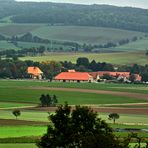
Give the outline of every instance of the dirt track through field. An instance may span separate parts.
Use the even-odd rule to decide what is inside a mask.
[[[20,125],[48,125],[49,123],[50,122],[46,122],[32,121],[21,120],[9,119],[0,119],[0,125],[7,125],[11,126]]]
[[[148,108],[132,108],[116,107],[97,107],[89,105],[89,107],[95,111],[95,112],[102,113],[112,113],[114,112],[122,114],[135,114],[144,115],[148,115]],[[44,111],[45,113],[45,111],[48,112],[53,112],[58,108],[56,107],[47,107],[41,108],[43,107],[36,107],[38,108],[33,108],[31,109],[30,107],[30,110]],[[74,109],[74,106],[72,106],[72,109]]]
[[[40,87],[28,87],[29,89],[40,90],[54,90],[73,92],[82,92],[89,93],[104,94],[108,94],[118,96],[123,96],[127,97],[140,99],[145,100],[147,100],[148,102],[148,94],[135,93],[125,92],[108,91],[102,90],[96,90],[86,89],[70,88],[56,88]]]

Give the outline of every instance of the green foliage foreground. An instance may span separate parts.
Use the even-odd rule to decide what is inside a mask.
[[[66,104],[63,106],[59,106],[55,114],[53,114],[49,115],[50,120],[52,121],[53,125],[54,126],[50,125],[49,124],[47,132],[41,139],[39,143],[37,143],[38,147],[43,148],[48,148],[46,147],[55,148],[59,148],[57,147],[66,148],[98,148],[96,147],[103,148],[128,148],[128,145],[130,141],[126,139],[122,144],[114,135],[112,130],[106,122],[97,117],[97,113],[94,113],[90,108],[77,106],[76,107],[75,109],[71,111],[71,107]]]

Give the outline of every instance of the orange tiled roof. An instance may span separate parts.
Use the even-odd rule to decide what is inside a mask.
[[[130,77],[130,72],[117,72],[103,71],[100,71],[96,72],[89,72],[89,74],[93,76],[93,77],[95,80],[98,74],[100,78],[101,77],[106,74],[111,75],[109,76],[115,77],[122,76],[128,78]]]
[[[141,81],[142,79],[142,77],[138,74],[134,74],[135,76],[135,80],[137,81]]]
[[[63,72],[59,74],[53,79],[58,80],[73,80],[78,81],[76,80],[83,81],[87,81],[91,78],[93,77],[86,72]]]
[[[119,76],[123,76],[129,78],[130,74],[130,72],[111,72],[105,71],[102,71],[98,72],[99,76],[104,76],[102,75],[107,74],[114,77]]]
[[[37,67],[28,67],[27,70],[28,75],[29,74],[34,74],[32,75],[39,76],[41,74],[43,74],[43,72]]]

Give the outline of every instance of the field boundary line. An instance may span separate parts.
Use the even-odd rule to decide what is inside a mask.
[[[10,107],[4,108],[0,108],[0,110],[4,110],[13,109],[22,109],[33,108],[37,106],[21,106],[19,107]]]
[[[54,87],[56,88],[52,87],[28,87],[25,89],[40,90],[54,90],[61,91],[76,92],[81,92],[88,93],[103,94],[108,94],[118,96],[123,96],[132,98],[146,100],[148,101],[148,94],[137,93],[123,92],[114,91],[100,90],[85,89],[77,88],[58,88]]]

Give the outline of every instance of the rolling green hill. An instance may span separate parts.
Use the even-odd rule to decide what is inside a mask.
[[[128,44],[120,46],[115,48],[115,50],[124,51],[131,51],[140,50],[138,51],[143,50],[148,50],[148,38],[144,38],[144,39],[139,40],[135,42],[132,42]]]
[[[144,35],[144,33],[139,33],[141,32],[123,30],[110,28],[96,27],[76,26],[48,26],[45,24],[12,24],[14,23],[7,24],[9,23],[3,24],[1,22],[0,27],[0,34],[2,34],[8,36],[18,35],[22,35],[29,32],[33,33],[33,35],[47,39],[52,40],[63,41],[67,41],[90,44],[97,44],[111,42],[116,42],[123,39],[130,39],[136,36],[139,37],[143,37]]]
[[[35,29],[36,29],[41,26],[43,25],[39,24],[20,24],[6,23],[0,23],[0,34],[2,34],[6,36],[12,36],[21,35],[29,32],[34,30]]]
[[[148,57],[146,56],[145,56],[144,52],[120,52],[118,53],[51,53],[48,55],[44,56],[30,57],[24,57],[19,59],[23,60],[27,60],[40,61],[48,61],[52,60],[61,61],[70,61],[75,63],[77,58],[82,57],[86,57],[90,60],[96,60],[98,62],[106,62],[114,64],[123,64],[121,65],[127,64],[131,64],[138,63],[136,64],[144,65],[148,63]]]
[[[17,47],[13,44],[8,41],[0,41],[0,50],[14,49],[17,50],[21,48]]]
[[[88,26],[107,27],[139,31],[144,32],[148,32],[148,10],[144,9],[133,8],[127,7],[120,7],[105,5],[79,5],[58,3],[42,2],[38,3],[34,2],[30,3],[31,2],[19,2],[12,0],[1,0],[0,3],[0,22],[4,22],[23,23],[47,23],[51,25],[57,25],[57,24],[78,26]]]
[[[130,39],[134,37],[135,36],[143,36],[144,34],[139,32],[122,30],[118,29],[106,28],[101,27],[97,27],[73,26],[44,26],[46,27],[41,27],[36,29],[32,31],[33,34],[38,36],[44,38],[52,40],[67,41],[75,42],[83,44],[83,43],[92,44],[103,44],[109,42],[113,42],[115,43],[123,39]]]

